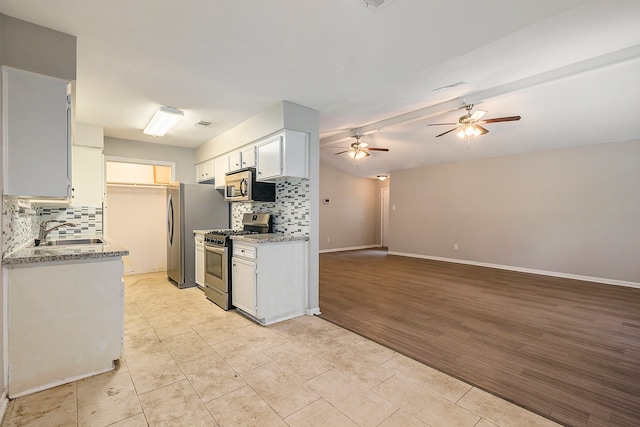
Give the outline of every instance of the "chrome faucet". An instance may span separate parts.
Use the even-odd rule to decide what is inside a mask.
[[[40,225],[39,230],[39,234],[37,239],[35,239],[35,246],[39,246],[41,242],[45,240],[47,235],[52,231],[60,227],[64,226],[68,226],[75,227],[76,225],[75,223],[67,222],[59,224],[48,229],[46,227],[48,223],[56,221],[54,220],[43,221]]]

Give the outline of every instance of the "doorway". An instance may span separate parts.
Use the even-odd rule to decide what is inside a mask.
[[[104,214],[105,236],[110,240],[129,250],[129,256],[123,258],[125,274],[138,274],[166,270],[166,188],[173,180],[175,167],[173,162],[148,161],[136,159],[107,157],[105,161],[105,199]]]

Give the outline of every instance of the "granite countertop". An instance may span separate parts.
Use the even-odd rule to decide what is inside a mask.
[[[98,236],[91,236],[101,238],[106,243],[98,244],[94,244],[46,246],[35,247],[31,241],[4,257],[2,260],[2,265],[17,265],[35,263],[73,260],[90,259],[112,257],[117,257],[129,255],[129,251]]]
[[[208,230],[193,230],[193,232],[194,234],[203,235],[212,230],[210,230],[206,229]]]
[[[305,235],[301,235],[280,233],[267,233],[263,234],[235,235],[231,236],[232,240],[240,242],[257,243],[279,243],[283,242],[304,241],[308,241],[309,237]]]

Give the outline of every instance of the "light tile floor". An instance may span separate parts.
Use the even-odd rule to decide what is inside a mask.
[[[474,426],[479,427],[512,426],[549,426],[557,424],[419,363],[317,317],[303,316],[263,328],[233,311],[225,312],[206,300],[201,290],[194,288],[180,290],[168,282],[164,273],[126,276],[124,353],[117,370],[16,399],[9,403],[2,426],[273,426]]]

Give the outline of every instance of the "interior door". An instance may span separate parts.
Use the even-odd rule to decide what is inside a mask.
[[[381,247],[388,247],[389,220],[389,188],[382,188],[381,191]]]

